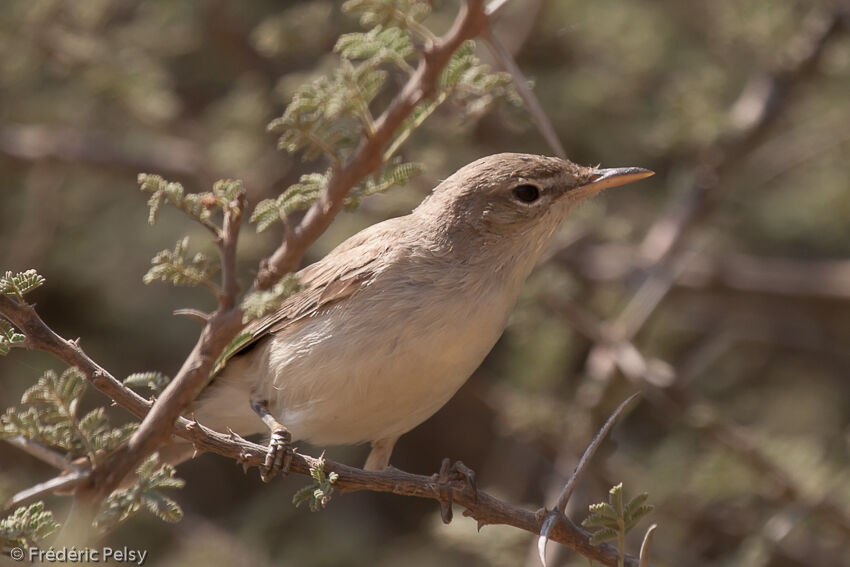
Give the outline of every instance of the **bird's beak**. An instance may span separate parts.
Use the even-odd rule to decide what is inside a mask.
[[[580,192],[594,194],[606,189],[634,182],[654,175],[653,171],[647,169],[636,167],[627,167],[623,168],[619,168],[599,169],[594,172],[590,182],[578,188]]]

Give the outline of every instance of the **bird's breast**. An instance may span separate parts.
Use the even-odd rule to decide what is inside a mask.
[[[497,284],[482,283],[474,289],[459,289],[442,281],[431,284],[400,278],[396,285],[383,285],[380,279],[343,301],[312,318],[295,332],[271,339],[268,356],[275,379],[270,396],[275,411],[295,436],[321,445],[350,444],[401,435],[425,420],[442,407],[480,364],[500,336],[515,298],[515,293]]]

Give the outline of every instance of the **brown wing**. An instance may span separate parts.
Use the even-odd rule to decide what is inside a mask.
[[[360,232],[342,243],[323,259],[301,270],[297,275],[301,290],[288,298],[277,311],[250,323],[242,333],[251,333],[236,350],[227,355],[232,356],[244,351],[267,336],[282,332],[296,323],[352,295],[373,281],[390,249],[386,236],[401,219],[391,219]]]

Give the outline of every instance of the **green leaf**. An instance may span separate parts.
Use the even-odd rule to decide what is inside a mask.
[[[365,27],[382,26],[396,26],[403,29],[409,30],[418,22],[424,19],[430,12],[430,4],[423,0],[347,0],[342,7],[344,12],[359,16],[360,23]]]
[[[143,281],[146,285],[158,280],[170,282],[177,286],[189,286],[206,285],[215,289],[215,285],[210,282],[211,277],[218,269],[216,262],[203,253],[197,253],[189,259],[186,254],[189,242],[189,237],[185,237],[177,242],[173,250],[163,250],[157,253],[151,261],[152,266],[144,276]]]
[[[325,461],[323,453],[315,465],[310,468],[311,477],[314,479],[314,483],[297,491],[293,498],[293,504],[297,507],[304,503],[308,504],[311,511],[315,512],[326,507],[334,491],[333,485],[338,479],[338,474],[333,472],[326,474],[324,470]]]
[[[622,482],[610,489],[607,503],[601,502],[589,506],[589,516],[582,521],[582,526],[589,528],[600,528],[594,533],[591,541],[595,544],[608,540],[617,538],[621,544],[626,533],[642,518],[652,511],[653,506],[645,504],[648,497],[647,493],[640,494],[632,499],[624,506],[624,494]]]
[[[385,28],[380,25],[365,33],[352,33],[341,35],[333,49],[344,58],[351,60],[368,60],[371,67],[386,63],[391,63],[408,72],[412,69],[407,61],[415,52],[409,34],[396,27]]]
[[[26,339],[25,335],[18,333],[16,329],[8,322],[4,319],[0,317],[0,356],[8,354],[12,347],[25,343]]]
[[[212,213],[219,210],[231,210],[239,207],[238,195],[243,191],[242,181],[229,179],[216,181],[211,192],[195,193],[186,194],[183,186],[179,183],[167,181],[159,175],[141,173],[137,176],[141,191],[152,194],[148,202],[149,210],[148,223],[153,225],[156,221],[163,202],[169,204],[179,209],[208,227],[217,231],[218,227],[211,222]]]
[[[14,273],[10,271],[5,272],[0,278],[0,294],[16,296],[22,303],[25,294],[39,287],[45,283],[44,277],[39,274],[33,268],[24,272]]]
[[[611,528],[603,528],[593,534],[590,541],[592,545],[599,545],[597,544],[610,540],[618,538],[618,530]]]
[[[60,526],[54,519],[52,512],[44,509],[44,503],[39,501],[28,506],[18,508],[11,512],[7,517],[0,519],[0,552],[7,553],[12,547],[28,548],[33,547],[35,543],[47,537]]]
[[[146,492],[142,498],[142,506],[147,510],[158,518],[169,523],[175,523],[180,521],[183,516],[182,510],[178,504],[170,498],[157,492]]]
[[[278,309],[288,297],[289,297],[301,289],[296,275],[289,274],[284,277],[271,288],[267,290],[262,290],[253,292],[245,297],[242,303],[243,314],[243,322],[247,322],[261,317]]]
[[[157,393],[161,391],[170,382],[170,378],[161,372],[152,371],[148,372],[134,373],[128,376],[123,382],[124,385],[135,389],[140,388],[147,388]]]
[[[257,224],[257,232],[262,232],[274,223],[284,218],[291,212],[309,207],[314,202],[318,199],[320,194],[326,187],[332,170],[327,170],[324,174],[316,173],[305,174],[301,176],[299,182],[291,186],[275,199],[269,199],[259,202],[249,221]]]
[[[138,481],[129,488],[114,491],[104,502],[94,524],[102,530],[109,530],[124,522],[143,508],[165,522],[176,522],[183,518],[183,512],[175,501],[159,492],[160,489],[181,488],[185,482],[174,476],[175,469],[170,465],[159,462],[159,456],[155,453],[146,459],[137,469]]]

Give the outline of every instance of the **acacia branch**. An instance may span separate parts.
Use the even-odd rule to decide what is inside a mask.
[[[325,230],[342,207],[344,198],[357,183],[380,166],[382,153],[394,134],[419,104],[434,94],[440,74],[462,42],[477,36],[486,30],[487,20],[482,0],[469,0],[461,9],[450,30],[443,36],[425,46],[418,67],[388,108],[375,122],[373,135],[364,139],[349,162],[334,168],[327,188],[301,219],[271,256],[263,261],[254,284],[257,289],[268,289],[285,274],[296,269],[305,251]]]
[[[547,516],[544,510],[530,511],[502,501],[483,491],[474,492],[466,481],[459,480],[441,484],[430,476],[417,475],[394,469],[377,472],[366,471],[339,463],[295,453],[290,468],[291,472],[309,477],[311,469],[321,465],[326,472],[335,472],[340,476],[333,486],[343,492],[365,490],[431,499],[443,502],[452,501],[466,508],[464,515],[474,518],[480,526],[499,524],[508,525],[536,534],[540,533],[546,517],[552,518],[549,539],[558,542],[590,559],[611,567],[618,564],[617,550],[608,544],[595,546],[590,543],[590,534],[575,525],[562,513]],[[29,340],[32,348],[50,353],[69,365],[78,368],[96,388],[139,418],[152,415],[160,403],[154,404],[126,387],[85,353],[76,342],[64,339],[47,326],[31,306],[0,296],[0,314],[10,320]],[[167,432],[191,441],[199,452],[207,451],[231,458],[247,467],[260,467],[264,462],[268,448],[246,440],[235,434],[226,435],[207,428],[197,422],[180,417]],[[629,557],[626,564],[635,567],[639,564],[637,559]],[[83,473],[73,484],[88,478]],[[120,451],[115,454],[132,454]]]
[[[417,71],[383,115],[376,122],[374,136],[364,140],[353,158],[344,166],[335,170],[323,195],[307,212],[302,220],[270,258],[262,263],[254,286],[260,289],[270,288],[283,274],[294,269],[307,247],[325,230],[341,207],[344,197],[353,186],[380,165],[381,152],[393,134],[419,103],[434,92],[439,75],[456,49],[466,40],[480,33],[487,25],[481,0],[471,0],[461,10],[451,30],[426,48]],[[225,208],[225,226],[218,244],[222,252],[224,285],[219,309],[212,314],[196,344],[179,371],[127,444],[112,455],[107,463],[95,472],[90,495],[84,496],[92,501],[100,501],[111,491],[170,435],[172,425],[199,392],[210,373],[217,358],[241,326],[242,312],[235,304],[235,252],[241,208]]]

